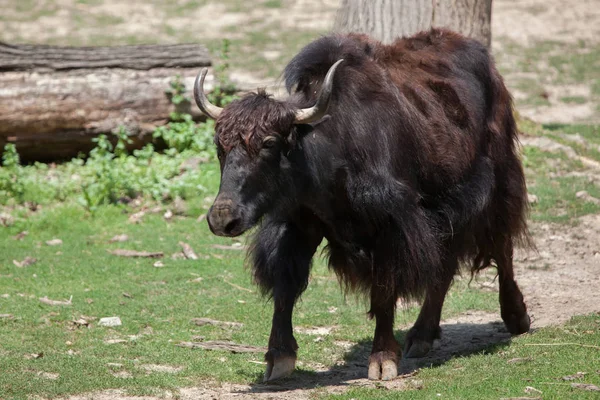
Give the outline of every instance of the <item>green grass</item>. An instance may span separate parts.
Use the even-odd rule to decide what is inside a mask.
[[[249,272],[243,268],[243,256],[240,251],[220,250],[210,247],[214,243],[229,244],[232,240],[213,237],[204,223],[195,222],[202,210],[203,199],[190,200],[191,214],[166,222],[161,213],[147,215],[141,224],[128,224],[124,206],[102,206],[91,218],[81,207],[70,204],[51,206],[26,219],[17,219],[15,225],[0,232],[0,309],[2,314],[13,314],[13,319],[0,319],[0,365],[4,366],[0,379],[0,398],[24,398],[28,395],[53,396],[111,388],[123,388],[137,394],[198,384],[202,381],[255,382],[262,374],[262,366],[248,361],[261,361],[262,354],[240,355],[180,348],[175,343],[193,340],[194,336],[260,346],[266,346],[270,327],[271,304],[260,298],[251,282]],[[333,275],[329,273],[321,260],[315,264],[309,288],[297,306],[295,326],[335,326],[333,333],[316,344],[312,335],[297,334],[301,361],[331,366],[344,359],[344,350],[333,343],[338,339],[359,343],[371,337],[374,327],[366,318],[367,304],[353,296],[345,297]],[[493,311],[498,310],[496,294],[469,288],[463,280],[457,282],[447,301],[445,317],[475,309]],[[106,251],[117,248],[165,252],[164,268],[154,268],[154,259],[117,258]],[[189,322],[196,316],[244,323],[244,328],[231,330],[214,327],[197,327]],[[170,255],[180,251],[179,240],[189,243],[202,258],[197,261],[171,259]],[[170,365],[184,368],[176,374],[158,373],[147,374],[140,364]],[[121,327],[109,328],[97,326],[98,318],[118,315],[124,323]],[[397,325],[409,325],[416,317],[416,309],[399,312]],[[72,306],[47,306],[38,300],[44,296],[56,300],[72,298]],[[38,260],[35,264],[22,268],[15,266],[11,260],[22,261],[27,255]],[[125,233],[131,238],[125,243],[108,243],[112,236]],[[48,380],[38,375],[39,371],[59,374],[58,380]],[[90,327],[77,326],[72,322],[82,317],[91,321]],[[47,246],[45,241],[59,237],[64,243],[60,246]],[[132,378],[116,378],[112,372],[127,371]],[[23,230],[30,232],[22,241],[12,237]],[[27,354],[44,353],[41,359],[26,359]],[[106,344],[109,339],[124,339],[126,343]],[[109,363],[123,364],[121,368],[109,367]],[[250,289],[252,293],[235,286]]]
[[[167,221],[161,216],[169,204],[164,204],[159,213],[148,213],[139,224],[130,224],[128,219],[133,210],[123,205],[100,205],[92,216],[70,198],[61,203],[48,202],[35,212],[21,206],[5,207],[15,218],[14,225],[0,230],[0,314],[11,314],[13,318],[0,318],[0,366],[0,398],[25,398],[29,395],[52,397],[119,387],[133,394],[161,393],[212,381],[251,383],[259,381],[262,373],[261,354],[232,354],[180,348],[175,344],[201,336],[208,340],[231,340],[241,344],[266,346],[270,329],[271,303],[259,297],[244,266],[243,252],[214,249],[212,244],[231,244],[232,240],[212,236],[205,223],[195,221],[211,201],[205,195],[217,193],[219,166],[211,162],[202,165],[197,194],[185,195],[187,211]],[[331,367],[350,360],[364,362],[374,330],[373,322],[366,319],[367,304],[360,298],[343,294],[336,279],[327,269],[322,259],[318,258],[314,266],[309,287],[299,303],[294,316],[294,325],[307,327],[322,326],[334,327],[332,333],[315,342],[315,336],[298,333],[300,370],[310,374],[316,364]],[[540,199],[532,208],[532,220],[568,222],[581,215],[600,211],[600,207],[575,198],[576,191],[585,190],[600,199],[600,189],[584,177],[564,173],[585,171],[584,165],[561,152],[550,153],[526,145],[523,156],[530,191]],[[482,381],[490,379],[486,363],[501,363],[504,353],[526,351],[512,344],[486,350],[486,354],[463,358],[418,374],[426,390],[416,392],[420,396],[446,388],[449,395],[457,397],[479,377],[469,378],[471,369],[478,370]],[[479,290],[465,278],[456,281],[446,300],[443,317],[447,318],[471,310],[498,312],[497,293]],[[522,119],[519,126],[530,135],[557,138],[577,133],[591,143],[597,143],[598,126],[541,126]],[[117,248],[165,252],[164,267],[156,268],[154,259],[120,258],[107,252]],[[396,324],[398,341],[403,342],[405,330],[416,320],[418,309],[413,307],[399,311]],[[242,322],[243,328],[198,327],[189,322],[196,317]],[[189,243],[201,257],[197,261],[172,259],[171,255],[180,251],[179,241]],[[534,340],[543,341],[560,331],[550,329],[516,340],[516,344]],[[114,328],[98,327],[98,318],[119,315],[124,325]],[[177,373],[148,372],[142,367],[149,363],[181,368]],[[516,378],[507,373],[494,386],[517,391]],[[38,300],[44,296],[56,300],[72,298],[71,306],[48,306]],[[382,393],[354,389],[349,393],[355,397],[378,396]],[[14,265],[28,256],[38,259],[36,263],[22,268]],[[108,243],[116,234],[127,234],[130,239],[124,243]],[[531,371],[536,380],[546,379],[547,369]],[[335,341],[345,341],[355,344],[347,353]],[[48,246],[44,242],[59,237],[64,243],[59,246]],[[72,322],[82,318],[89,320],[90,327],[80,326]],[[510,373],[525,377],[523,370],[511,366]],[[12,238],[23,230],[29,232],[22,241]],[[55,381],[44,377],[41,373],[57,374]],[[564,363],[550,353],[551,363]],[[29,354],[42,354],[43,358],[29,359]],[[115,338],[126,342],[111,344],[106,342]],[[39,191],[43,192],[44,179],[39,179]],[[129,378],[116,377],[115,373],[128,374]],[[580,365],[591,365],[582,357]],[[587,322],[596,323],[597,316]]]
[[[323,398],[334,399],[368,398],[373,399],[488,399],[511,398],[578,399],[597,399],[599,393],[571,387],[571,383],[584,383],[600,386],[600,314],[588,316],[576,317],[564,326],[540,329],[534,333],[515,338],[509,344],[499,345],[468,357],[458,357],[440,366],[420,370],[407,386],[408,390],[403,391],[387,390],[383,387],[376,389],[354,388],[341,395],[323,395]],[[562,378],[572,376],[578,372],[586,373],[583,377],[566,380]],[[531,387],[543,393],[532,391],[527,392],[526,387]]]
[[[538,202],[531,205],[531,218],[536,221],[543,221],[564,223],[574,222],[576,218],[587,214],[600,212],[600,205],[585,201],[576,197],[576,193],[585,190],[593,197],[600,198],[600,188],[591,177],[590,168],[577,159],[568,157],[563,151],[549,152],[532,146],[524,146],[523,150],[522,159],[526,174],[528,191],[538,197]],[[554,141],[571,148],[576,156],[584,157],[590,160],[600,162],[600,125],[576,125],[554,124],[540,125],[528,120],[519,119],[520,130],[530,136],[547,137]]]

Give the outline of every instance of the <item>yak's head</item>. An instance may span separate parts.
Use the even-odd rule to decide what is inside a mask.
[[[203,69],[196,79],[194,90],[195,101],[202,112],[216,121],[215,141],[221,169],[220,189],[214,203],[210,209],[207,218],[210,229],[215,234],[222,236],[237,236],[254,226],[268,210],[293,197],[295,188],[289,155],[295,145],[295,125],[312,123],[319,120],[326,114],[331,95],[334,71],[342,60],[338,60],[328,71],[315,105],[309,108],[296,108],[291,102],[274,100],[263,91],[247,95],[223,108],[217,107],[209,102],[203,90],[203,85],[207,70]]]

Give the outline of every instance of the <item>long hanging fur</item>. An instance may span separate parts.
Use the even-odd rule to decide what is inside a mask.
[[[304,183],[297,197],[270,211],[264,223],[282,222],[293,209],[313,210],[320,234],[327,238],[331,266],[348,288],[366,291],[380,287],[383,298],[395,296],[418,297],[448,274],[443,259],[457,258],[471,265],[473,272],[486,267],[493,261],[497,243],[507,241],[529,243],[526,222],[527,205],[525,179],[518,156],[516,124],[512,112],[511,98],[485,47],[477,42],[443,29],[434,29],[385,45],[358,34],[325,36],[313,42],[300,51],[284,70],[284,79],[291,98],[287,103],[276,103],[260,94],[239,103],[241,110],[247,102],[261,115],[253,114],[256,121],[266,121],[271,110],[283,124],[288,123],[294,109],[313,105],[328,69],[339,59],[344,59],[334,78],[334,88],[327,116],[317,124],[294,127],[288,135],[294,137],[289,161]],[[252,253],[255,277],[265,293],[271,293],[275,274],[286,273],[293,282],[295,260],[309,252],[296,256],[292,240],[297,234],[281,236],[290,254],[282,254],[271,245],[287,227],[275,225],[255,237]],[[287,272],[275,271],[273,258],[288,260],[291,267]],[[307,281],[293,283],[301,293]],[[241,139],[220,137],[221,144]]]

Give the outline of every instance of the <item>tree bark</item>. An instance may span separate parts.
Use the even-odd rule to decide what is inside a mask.
[[[207,49],[202,46],[194,44],[122,46],[108,47],[70,47],[35,45],[11,45],[0,41],[0,71],[51,70],[57,71],[63,70],[99,68],[122,68],[138,70],[147,70],[155,68],[190,67],[207,66],[211,64]]]
[[[91,139],[99,134],[113,132],[123,126],[128,129],[137,148],[151,139],[150,133],[158,126],[167,122],[170,113],[176,110],[167,93],[169,83],[176,75],[180,75],[186,88],[186,96],[190,98],[194,79],[200,67],[211,65],[207,51],[202,46],[194,45],[159,46],[128,46],[109,48],[72,48],[41,46],[12,46],[0,44],[0,150],[7,143],[15,143],[23,161],[47,161],[72,157],[90,150],[94,144]],[[200,114],[188,101],[178,105],[178,111],[187,112],[199,118]],[[209,80],[207,88],[213,83]]]
[[[341,6],[336,16],[334,30],[340,32],[358,32],[368,34],[386,43],[390,43],[399,37],[406,37],[433,27],[444,27],[458,32],[478,40],[489,48],[491,41],[491,0],[342,0]]]

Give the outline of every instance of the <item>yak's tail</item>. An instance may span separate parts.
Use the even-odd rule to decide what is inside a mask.
[[[514,114],[512,99],[500,75],[490,59],[489,66],[489,84],[487,93],[488,107],[488,114],[487,127],[489,135],[489,154],[494,165],[495,186],[493,199],[488,210],[487,232],[477,239],[479,254],[475,257],[472,267],[472,272],[489,267],[500,242],[511,241],[513,245],[536,249],[527,227],[527,218],[529,209],[525,176],[519,154],[520,148],[517,125]]]

